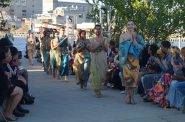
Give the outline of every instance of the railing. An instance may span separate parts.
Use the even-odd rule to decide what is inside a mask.
[[[183,47],[185,47],[185,38],[183,37],[171,37],[169,40],[173,46],[176,46],[180,48],[181,49]]]
[[[168,40],[171,42],[179,42],[180,41],[181,42],[185,42],[185,37],[179,38],[181,37],[172,37]]]
[[[22,33],[13,33],[13,36],[16,37],[24,37],[24,38],[28,37],[28,34]],[[4,37],[6,35],[4,34],[0,34],[0,37]],[[36,37],[39,37],[41,35],[39,34],[35,34]]]

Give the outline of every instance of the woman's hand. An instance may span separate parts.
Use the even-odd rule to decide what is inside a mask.
[[[166,69],[168,69],[168,65],[166,59],[162,59],[162,62]]]
[[[12,74],[10,72],[5,72],[5,74],[8,78],[9,80],[12,76]]]
[[[125,32],[127,33],[121,34],[120,39],[120,43],[126,40],[131,40],[132,38],[131,39],[131,34],[129,32]]]
[[[155,63],[157,63],[159,65],[161,63],[159,58],[154,58]]]

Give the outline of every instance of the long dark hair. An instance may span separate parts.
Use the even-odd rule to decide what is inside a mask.
[[[148,43],[144,48],[139,59],[139,63],[140,67],[145,67],[150,56],[148,53],[148,49],[150,45]]]
[[[79,33],[78,31],[79,38],[81,38],[81,34],[84,32],[86,35],[86,31],[84,30],[79,30]]]
[[[8,52],[10,48],[7,46],[3,47],[0,47],[0,65],[2,65],[4,59],[6,58],[5,53],[7,53]]]
[[[160,48],[155,44],[153,44],[149,46],[150,48],[150,49],[152,56],[156,56],[157,52],[157,50]]]

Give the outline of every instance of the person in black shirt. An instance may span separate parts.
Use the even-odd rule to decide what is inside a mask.
[[[4,113],[5,118],[9,121],[14,121],[18,119],[13,115],[13,112],[17,105],[20,101],[22,98],[23,92],[21,88],[16,86],[12,84],[11,79],[11,73],[6,71],[7,65],[11,60],[12,58],[11,53],[9,47],[10,46],[2,46],[2,48],[0,44],[0,76],[0,92],[2,93],[1,97],[4,98],[6,98],[6,102],[5,106]]]

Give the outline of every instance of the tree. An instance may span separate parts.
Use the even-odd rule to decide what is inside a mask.
[[[99,22],[100,18],[99,17],[99,0],[92,0],[92,4],[89,0],[84,0],[89,4],[90,4],[92,9],[90,13],[88,13],[87,18],[87,19],[91,19],[92,21],[96,23]]]
[[[2,8],[9,6],[9,4],[11,0],[1,0],[0,3],[0,7],[4,7]]]
[[[112,17],[114,21],[113,27],[117,32],[121,32],[121,31],[126,24],[128,20],[134,20],[137,26],[137,31],[138,31],[144,36],[146,40],[158,40],[156,41],[162,40],[166,40],[171,34],[175,34],[179,32],[183,33],[184,35],[185,21],[185,1],[183,0],[104,0],[104,5],[106,6],[110,6],[113,8],[114,12],[113,17]]]
[[[6,22],[3,17],[2,11],[0,9],[0,18],[1,16],[0,21],[0,30],[1,30],[5,27],[6,23]],[[1,0],[0,3],[0,8],[4,8],[8,6],[9,6],[10,0]]]

